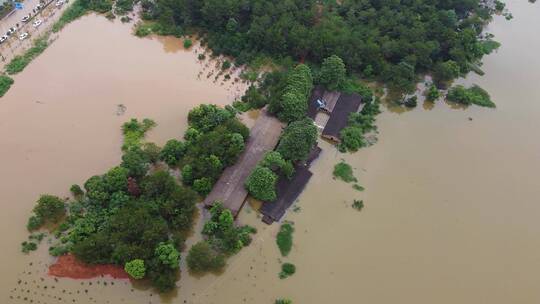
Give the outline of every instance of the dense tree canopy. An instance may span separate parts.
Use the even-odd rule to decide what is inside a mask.
[[[432,71],[437,65],[453,60],[459,67],[460,73],[468,72],[471,64],[483,56],[486,51],[479,36],[483,25],[494,11],[479,0],[427,0],[405,1],[355,0],[331,1],[301,0],[280,1],[252,0],[158,0],[154,2],[143,1],[144,18],[157,20],[159,26],[172,30],[197,28],[206,34],[205,39],[215,52],[234,56],[241,63],[248,62],[261,55],[267,55],[277,58],[290,57],[295,60],[305,59],[319,64],[330,55],[338,55],[351,70],[366,77],[374,76],[382,79],[395,88],[409,90],[416,80],[414,74]]]

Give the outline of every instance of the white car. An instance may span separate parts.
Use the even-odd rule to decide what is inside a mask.
[[[0,37],[0,43],[2,43],[8,39],[8,36],[4,35],[5,36]]]
[[[27,38],[29,35],[27,32],[22,33],[19,37],[19,40],[23,40]]]
[[[24,16],[22,19],[22,22],[26,23],[27,22],[30,20],[30,15],[26,15],[28,16]]]
[[[58,0],[55,4],[56,7],[59,7],[63,5],[64,3],[64,1],[62,0]]]
[[[41,4],[38,4],[35,8],[36,12],[37,11],[41,10],[42,7]]]
[[[37,28],[38,27],[42,24],[42,21],[39,19],[37,19],[37,20],[33,22],[33,27]]]

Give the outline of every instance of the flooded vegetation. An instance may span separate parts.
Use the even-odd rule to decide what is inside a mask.
[[[93,15],[83,17],[63,29],[59,39],[14,78],[16,82],[0,101],[0,136],[2,143],[3,168],[0,174],[0,192],[3,209],[1,224],[4,242],[0,296],[8,303],[274,303],[276,299],[298,303],[349,303],[360,301],[375,303],[534,303],[540,300],[536,285],[536,273],[540,272],[538,238],[537,173],[540,169],[540,144],[533,135],[540,116],[540,96],[537,88],[540,42],[534,39],[540,7],[523,1],[509,1],[507,6],[515,18],[509,23],[499,15],[487,29],[502,43],[501,48],[487,57],[482,68],[486,76],[471,75],[457,82],[468,87],[477,84],[488,91],[497,108],[489,109],[445,102],[435,97],[433,101],[418,100],[420,107],[400,111],[384,107],[377,120],[379,142],[352,154],[343,154],[326,141],[318,140],[324,152],[311,166],[314,176],[286,218],[291,224],[276,245],[280,224],[264,225],[250,203],[239,215],[238,222],[258,228],[251,244],[229,260],[224,271],[201,276],[187,272],[186,251],[182,253],[181,275],[176,292],[159,296],[146,285],[108,277],[80,280],[52,278],[46,275],[53,258],[48,256],[49,238],[45,237],[37,251],[28,255],[20,254],[20,243],[28,238],[24,223],[41,193],[69,196],[67,185],[79,183],[120,163],[122,142],[121,125],[130,118],[152,117],[158,125],[148,132],[147,139],[163,146],[169,138],[179,138],[186,130],[188,109],[207,102],[224,105],[240,98],[246,87],[237,79],[239,71],[232,71],[228,81],[222,71],[224,59],[212,60],[197,43],[186,51],[181,39],[149,36],[141,39],[132,35],[132,26]],[[346,175],[354,177],[365,190],[358,191],[342,181],[333,179],[333,167],[343,161],[351,166]],[[189,248],[202,239],[196,232],[185,241]],[[257,113],[242,116],[248,126]],[[204,223],[198,218],[194,231],[201,231]],[[288,278],[279,279],[280,271]]]

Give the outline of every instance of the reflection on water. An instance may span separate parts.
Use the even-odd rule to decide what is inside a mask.
[[[149,136],[162,145],[166,139],[182,134],[188,109],[200,102],[228,102],[238,97],[242,89],[230,84],[214,83],[214,63],[200,63],[193,52],[164,53],[162,44],[129,36],[129,28],[88,17],[66,28],[57,42],[17,77],[15,86],[0,103],[0,130],[4,163],[0,176],[0,194],[4,210],[0,223],[4,238],[4,259],[1,282],[3,297],[15,296],[14,303],[28,303],[23,299],[27,293],[42,303],[156,303],[272,303],[277,297],[289,297],[296,303],[495,303],[540,303],[537,285],[540,268],[538,177],[540,170],[540,144],[534,132],[540,120],[540,92],[537,84],[540,68],[540,40],[535,38],[540,7],[516,0],[507,3],[516,18],[509,22],[498,16],[489,29],[503,45],[499,52],[486,58],[483,78],[472,74],[464,83],[477,83],[489,91],[497,105],[495,110],[472,106],[458,112],[442,100],[401,114],[386,109],[378,120],[380,142],[355,154],[341,154],[327,142],[319,141],[324,150],[312,168],[314,175],[298,202],[300,212],[289,212],[287,219],[295,222],[294,247],[288,258],[281,258],[274,241],[278,225],[267,226],[260,223],[257,213],[246,207],[240,217],[242,222],[259,228],[252,244],[230,260],[225,274],[196,278],[182,271],[178,295],[161,298],[151,291],[132,288],[129,282],[104,278],[80,281],[61,279],[57,282],[43,275],[48,259],[44,243],[37,254],[22,256],[17,245],[25,238],[24,223],[38,194],[46,191],[67,195],[67,186],[118,163],[121,139],[119,127],[127,117],[152,117],[160,124]],[[332,179],[332,167],[343,158],[351,164],[365,192],[358,192],[349,185]],[[293,262],[298,273],[282,281],[278,277],[281,262]],[[360,213],[350,207],[354,199],[364,199],[365,207]],[[99,43],[85,41],[81,36],[91,36],[102,32]],[[126,105],[126,115],[119,117],[114,114],[119,103]],[[187,241],[190,246],[200,237],[196,234]]]

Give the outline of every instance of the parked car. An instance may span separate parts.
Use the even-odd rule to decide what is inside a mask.
[[[29,15],[31,14],[27,15],[22,18],[22,22],[26,23],[27,22],[29,21],[31,16]]]
[[[8,36],[4,35],[5,36],[0,37],[0,43],[2,43],[8,39]]]
[[[35,7],[36,12],[37,11],[41,10],[42,6],[43,5],[39,4]]]
[[[11,27],[6,33],[7,36],[9,36],[13,34],[16,30],[14,27]]]
[[[27,38],[29,35],[27,32],[22,33],[19,37],[19,40],[23,40]]]
[[[63,5],[64,3],[64,1],[62,0],[58,0],[55,4],[56,7],[59,7]]]
[[[33,23],[33,27],[37,28],[38,27],[42,24],[42,21],[39,19],[35,20]]]

